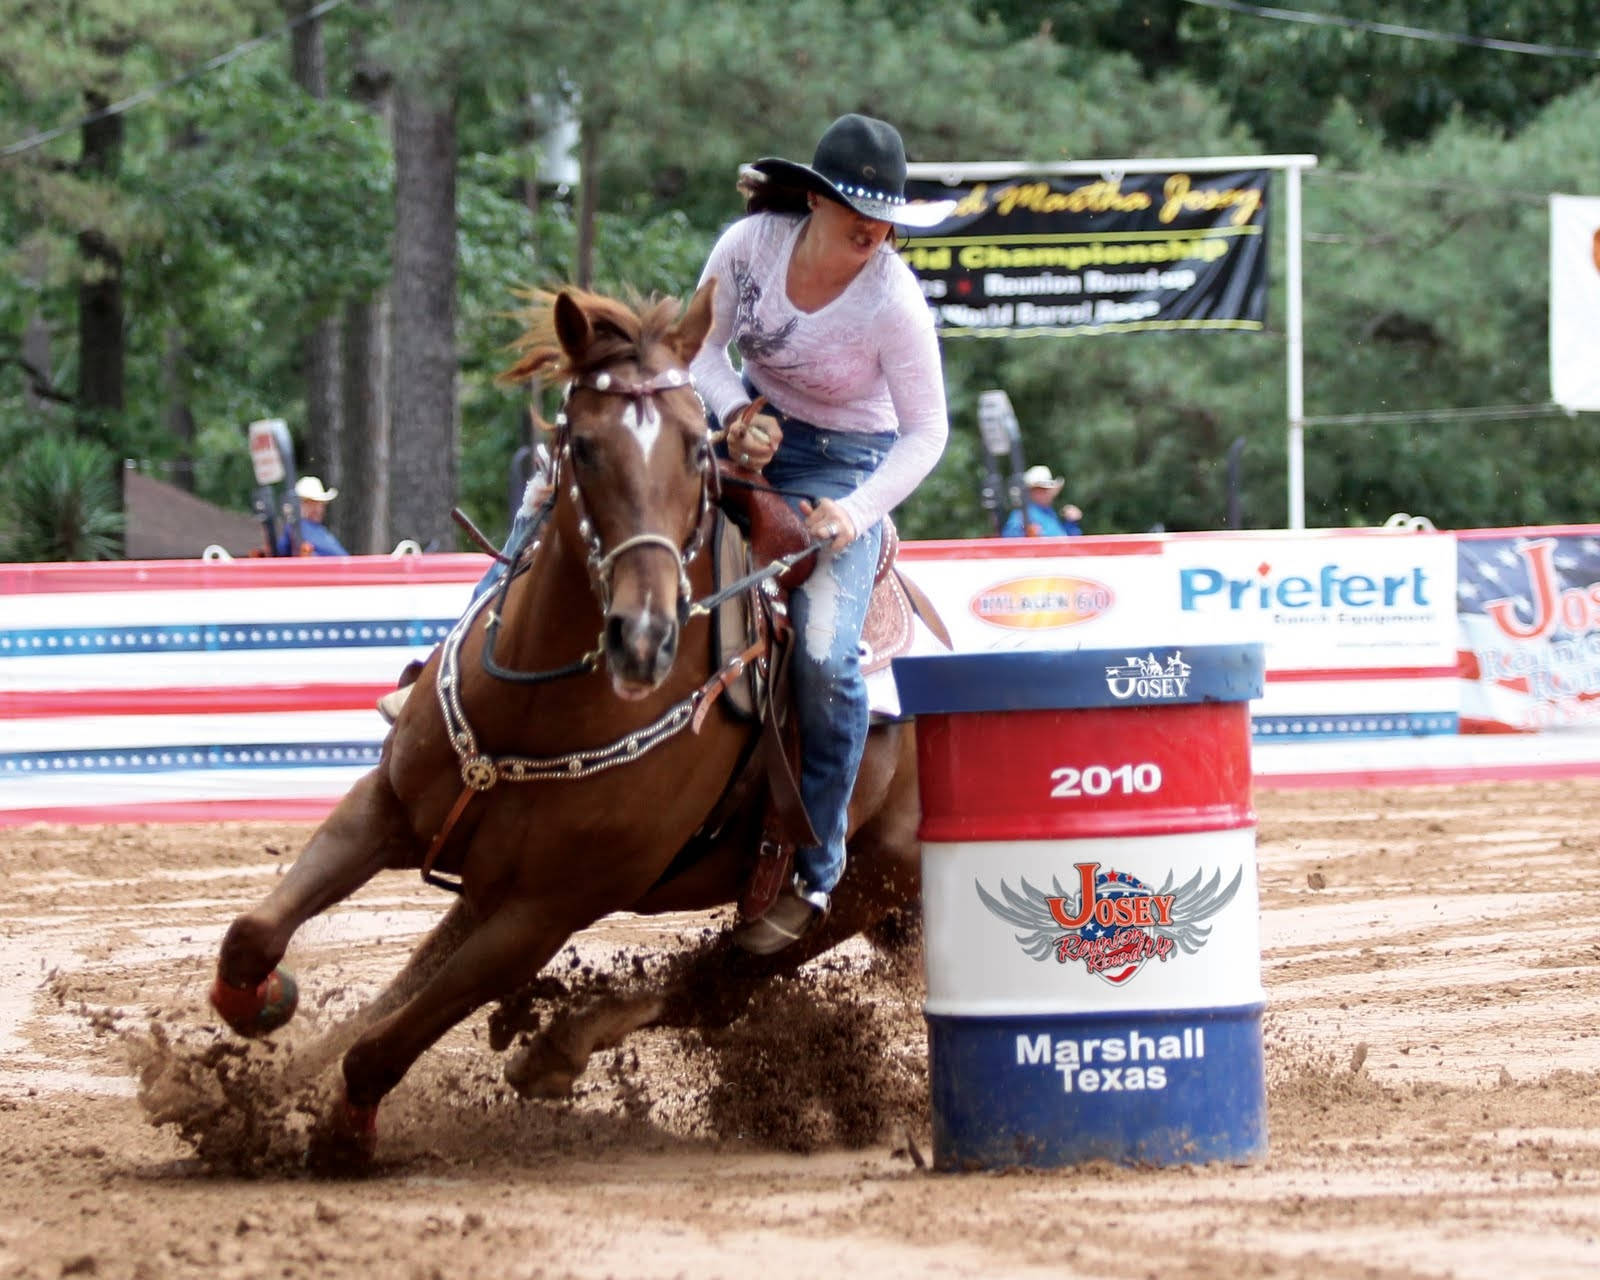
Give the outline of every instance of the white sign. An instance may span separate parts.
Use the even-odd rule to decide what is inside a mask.
[[[934,601],[959,652],[1119,647],[1141,655],[1149,645],[1263,643],[1268,670],[1453,667],[1456,660],[1456,544],[1449,533],[1370,531],[1335,533],[1274,533],[1111,540],[1067,539],[1010,543],[985,555],[925,557],[917,548],[902,548],[902,566]]]
[[[285,479],[286,469],[279,440],[287,435],[287,425],[281,418],[252,421],[248,429],[248,440],[256,484],[265,486],[280,483]]]
[[[1600,411],[1600,197],[1550,196],[1550,302],[1549,341],[1552,401],[1571,411]]]
[[[1016,416],[1005,390],[986,390],[979,394],[978,416],[980,433],[988,452],[997,457],[1005,457],[1010,454],[1013,444],[1019,440],[1019,428]]]

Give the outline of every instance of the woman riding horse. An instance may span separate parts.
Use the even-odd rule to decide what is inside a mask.
[[[883,535],[882,519],[920,483],[939,459],[948,431],[941,361],[932,316],[917,281],[891,241],[894,227],[927,227],[947,216],[954,202],[906,203],[906,160],[900,133],[884,121],[853,114],[837,118],[819,139],[811,166],[776,158],[757,160],[743,175],[748,215],[723,234],[701,276],[734,283],[718,295],[712,332],[692,366],[697,388],[728,429],[729,456],[792,497],[811,535],[827,544],[814,571],[790,598],[790,614],[800,640],[792,666],[801,748],[801,794],[819,843],[797,850],[795,878],[762,916],[741,926],[735,939],[749,951],[768,954],[791,944],[825,915],[846,863],[847,808],[868,733],[869,708],[859,651]],[[727,356],[730,340],[740,349],[742,376]],[[769,412],[746,412],[763,398]]]

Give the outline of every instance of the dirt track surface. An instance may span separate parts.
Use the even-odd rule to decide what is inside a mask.
[[[302,1011],[278,1050],[253,1047],[238,1060],[203,1003],[222,928],[260,895],[309,832],[295,826],[22,828],[0,835],[0,1277],[627,1277],[1000,1276],[1218,1278],[1596,1277],[1600,1271],[1600,841],[1593,824],[1600,781],[1465,788],[1258,795],[1271,1157],[1258,1166],[941,1175],[919,1167],[929,1147],[919,958],[883,961],[861,946],[818,966],[720,1034],[645,1032],[626,1048],[599,1056],[571,1102],[523,1102],[505,1088],[480,1015],[433,1050],[383,1107],[377,1169],[356,1181],[310,1177],[276,1155],[275,1139],[243,1132],[230,1169],[148,1116],[133,1063],[155,1075],[211,1053],[267,1074],[392,973],[444,903],[408,876],[386,876],[302,932],[288,958],[303,983]],[[725,917],[603,920],[554,963],[572,978],[685,944]]]

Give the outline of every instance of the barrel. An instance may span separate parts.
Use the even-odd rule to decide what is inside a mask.
[[[945,1170],[1067,1166],[1096,1160],[1154,1165],[1257,1160],[1267,1150],[1258,905],[1248,703],[1263,692],[1263,647],[1244,645],[952,654],[896,659],[894,672],[902,708],[916,717],[921,818],[923,907],[934,1165]]]

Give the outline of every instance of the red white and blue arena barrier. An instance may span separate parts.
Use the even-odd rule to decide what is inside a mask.
[[[960,651],[1116,649],[1141,658],[1154,646],[1261,643],[1266,653],[1266,691],[1250,708],[1256,785],[1350,785],[1600,773],[1600,526],[1445,533],[1385,530],[1188,534],[903,544],[902,567],[935,601]],[[375,759],[386,728],[372,705],[409,659],[426,655],[463,609],[487,560],[466,555],[0,566],[0,823],[322,816]],[[878,702],[893,710],[893,680],[878,680]],[[923,635],[919,653],[938,649]]]
[[[411,657],[427,654],[462,610],[487,560],[478,555],[0,566],[0,716],[7,728],[0,754],[0,822],[189,820],[243,816],[320,817],[377,758],[386,727],[373,705]]]

